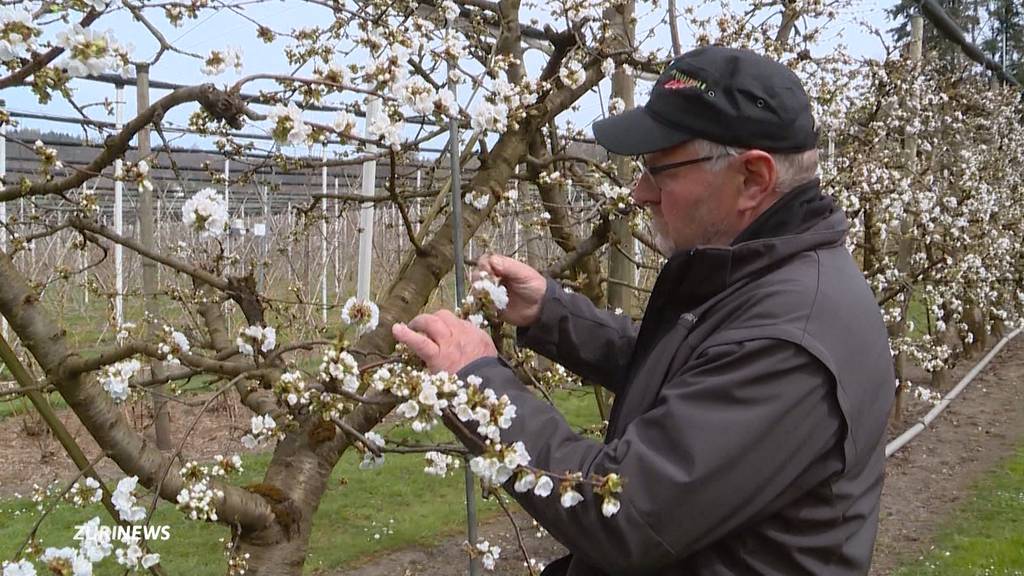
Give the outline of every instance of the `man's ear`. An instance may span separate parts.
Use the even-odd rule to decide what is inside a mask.
[[[770,154],[761,150],[750,150],[740,156],[742,163],[742,188],[738,208],[741,212],[754,211],[758,213],[769,205],[774,199],[775,187],[777,180],[777,168],[774,160]]]

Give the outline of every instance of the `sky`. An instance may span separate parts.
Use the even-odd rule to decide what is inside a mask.
[[[197,20],[186,20],[180,28],[172,28],[158,11],[148,11],[147,15],[160,27],[169,41],[181,49],[205,55],[211,50],[234,46],[242,49],[244,66],[240,74],[232,68],[217,77],[204,76],[200,71],[201,62],[168,52],[151,72],[151,79],[186,84],[213,82],[219,85],[232,83],[244,75],[265,72],[281,73],[290,70],[282,51],[287,39],[280,38],[271,46],[256,39],[252,22],[226,10],[221,10],[205,13]],[[280,0],[251,5],[246,10],[246,15],[256,21],[269,23],[277,31],[319,23],[331,17],[327,9],[303,3]],[[124,11],[100,19],[97,30],[113,30],[119,42],[133,45],[133,56],[148,59],[155,53],[158,44]],[[47,105],[40,105],[33,94],[25,87],[4,90],[3,97],[11,111],[74,117],[78,113],[58,95]],[[855,56],[880,57],[883,53],[880,42],[848,18],[833,30],[842,30],[848,50]],[[73,86],[78,104],[114,99],[113,85],[75,79]],[[860,0],[852,12],[854,17],[861,18],[883,29],[890,28],[883,11],[892,3]],[[601,103],[595,94],[583,99],[579,112],[572,114],[573,123],[584,127],[601,114]],[[71,125],[35,120],[22,120],[22,127],[81,134],[81,130]],[[125,88],[125,118],[131,118],[136,110],[134,88]],[[195,106],[184,106],[168,116],[168,121],[182,124]],[[184,137],[175,144],[210,148],[212,142],[196,137]],[[98,108],[91,108],[90,115],[95,119],[115,120]],[[832,49],[837,40],[825,37],[820,47],[822,54]],[[637,92],[638,103],[645,99],[647,86],[640,82]],[[653,41],[665,47],[669,44],[667,27],[663,27],[665,38],[657,37]],[[638,10],[641,17],[652,12],[651,4],[644,4]],[[603,81],[601,93],[606,100],[609,93],[609,81]],[[155,101],[166,92],[153,89],[150,100]],[[681,29],[684,47],[688,44],[687,30]],[[468,91],[464,85],[459,93],[463,102]],[[301,154],[311,152],[303,148],[289,152]],[[532,59],[539,61],[541,55],[532,50]],[[254,131],[257,126],[247,126],[246,131]],[[743,2],[734,2],[734,6],[742,6]],[[643,19],[638,29],[644,29]]]

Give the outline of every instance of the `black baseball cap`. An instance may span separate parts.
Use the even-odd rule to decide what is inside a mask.
[[[816,148],[818,139],[808,97],[798,77],[784,65],[749,50],[714,45],[693,50],[673,60],[659,78],[646,105],[596,122],[592,129],[598,143],[613,153],[632,156],[663,150],[698,138],[725,145],[771,152],[799,152]]]

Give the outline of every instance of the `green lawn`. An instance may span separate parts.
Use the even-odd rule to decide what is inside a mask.
[[[465,532],[465,490],[462,468],[445,480],[423,474],[424,461],[420,455],[387,455],[385,465],[377,470],[358,470],[359,454],[350,450],[335,469],[315,519],[307,563],[307,572],[313,573],[316,568],[332,569],[355,565],[382,553],[413,545],[428,545]],[[160,553],[169,574],[180,574],[220,576],[226,571],[219,539],[229,537],[228,529],[219,526],[188,521],[169,504],[161,503],[152,523],[170,525],[171,539],[153,543],[153,549]],[[22,500],[0,500],[0,512],[6,520],[0,527],[0,560],[12,557],[38,516],[32,501]],[[98,514],[104,526],[111,523],[100,506],[80,510],[62,504],[45,519],[39,532],[43,546],[71,546],[75,526]],[[582,427],[597,423],[595,404],[591,390],[557,391],[554,398],[573,426]],[[244,457],[245,472],[231,483],[242,485],[260,481],[269,461],[269,453]],[[480,501],[477,506],[482,520],[502,514],[494,502]],[[394,429],[384,435],[390,439],[415,439],[408,429]],[[430,440],[446,442],[452,439],[444,428],[432,431]],[[97,567],[97,574],[114,573],[114,561],[110,558]]]
[[[963,576],[968,575],[1001,576],[1019,576],[1024,574],[1024,448],[1020,448],[1006,463],[976,485],[971,496],[960,509],[940,530],[936,538],[934,550],[922,559],[906,565],[896,572],[896,576]]]

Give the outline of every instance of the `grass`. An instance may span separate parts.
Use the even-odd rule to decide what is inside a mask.
[[[376,470],[358,470],[360,455],[350,450],[334,470],[316,516],[306,561],[307,573],[355,566],[383,553],[411,546],[425,546],[465,533],[465,488],[462,469],[447,479],[440,479],[423,474],[424,461],[417,455],[387,455],[386,465]],[[170,540],[153,542],[153,549],[160,554],[169,574],[222,575],[225,570],[220,539],[229,537],[228,529],[220,526],[188,521],[169,504],[160,502],[152,524],[170,526]],[[0,500],[0,513],[6,520],[0,527],[0,559],[11,559],[38,517],[34,503],[23,498]],[[62,503],[44,520],[38,534],[43,546],[72,546],[75,526],[99,514],[103,526],[111,523],[100,505],[78,510]],[[594,398],[590,389],[555,392],[554,399],[572,426],[579,428],[598,423]],[[241,486],[261,481],[270,459],[269,453],[244,456],[245,472],[231,482]],[[500,515],[500,510],[494,502],[480,500],[477,490],[479,516],[484,520]],[[384,434],[390,439],[414,439],[408,429],[398,428]],[[442,428],[431,432],[429,440],[441,442],[453,441],[450,434]],[[97,567],[97,574],[115,573],[114,560],[108,559]]]
[[[936,537],[934,549],[921,559],[903,566],[896,572],[896,576],[958,576],[962,575],[1005,576],[1024,574],[1024,446],[1003,465],[978,483],[961,509],[942,526]]]

